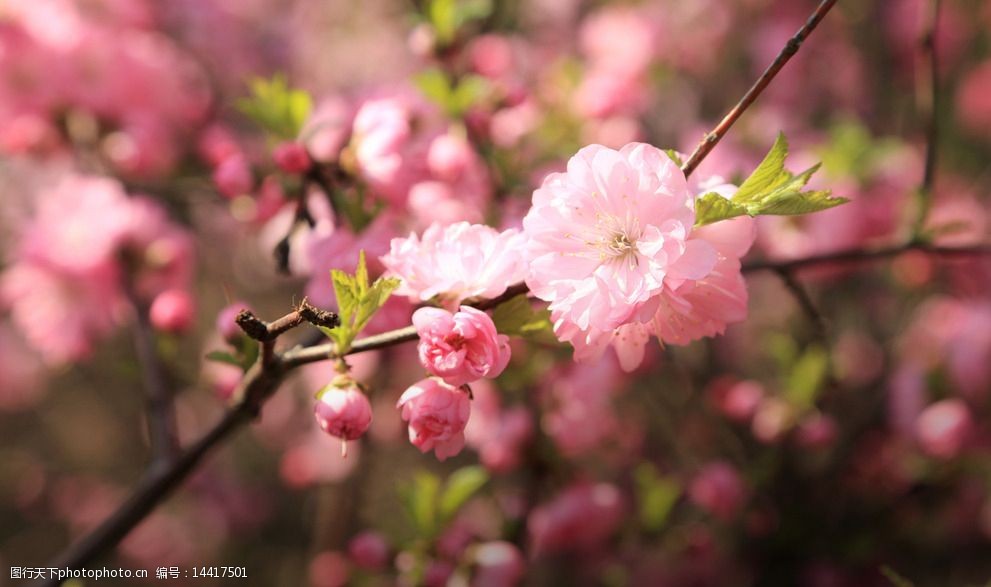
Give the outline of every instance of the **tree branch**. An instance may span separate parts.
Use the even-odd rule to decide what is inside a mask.
[[[800,29],[786,44],[772,63],[751,87],[741,99],[713,130],[706,135],[682,166],[682,170],[686,177],[690,175],[733,125],[760,95],[784,66],[798,51],[804,41],[817,26],[833,6],[837,0],[823,0]]]
[[[845,264],[865,262],[893,257],[908,251],[917,250],[931,255],[945,257],[967,257],[991,255],[991,244],[981,244],[964,247],[942,247],[920,242],[913,242],[905,244],[875,249],[854,249],[789,260],[775,261],[761,260],[743,264],[742,269],[744,273],[760,271],[791,271],[807,267],[828,264]]]
[[[936,36],[941,0],[932,0],[926,8],[928,12],[925,27],[921,36],[919,64],[916,76],[917,99],[919,114],[924,119],[926,141],[923,177],[918,192],[918,209],[914,229],[916,235],[923,229],[930,207],[935,179],[938,150],[939,131],[938,124],[938,111],[940,100],[938,58],[936,44]]]
[[[172,462],[179,450],[174,405],[167,372],[158,354],[154,332],[149,318],[148,305],[140,301],[129,284],[125,284],[124,288],[132,307],[135,317],[133,329],[133,338],[141,375],[147,407],[146,413],[147,425],[152,456],[152,464],[156,467],[165,466]]]

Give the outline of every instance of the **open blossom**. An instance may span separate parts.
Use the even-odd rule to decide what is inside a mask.
[[[420,338],[418,349],[420,361],[430,373],[442,378],[448,385],[457,386],[473,382],[483,377],[495,378],[505,369],[510,357],[509,337],[497,333],[494,323],[486,313],[468,306],[462,306],[459,311],[453,314],[445,310],[436,308],[421,308],[413,314],[412,321]]]
[[[409,441],[423,452],[434,450],[438,459],[442,461],[459,453],[465,444],[464,430],[470,416],[470,400],[466,392],[458,388],[448,385],[436,378],[428,378],[418,382],[407,389],[400,398],[397,405],[401,410],[402,419],[409,423]]]
[[[413,234],[406,238],[392,239],[390,252],[381,258],[388,275],[400,278],[402,282],[395,293],[408,296],[413,302],[430,300],[436,296],[447,308],[456,308],[461,301],[473,296],[494,297],[504,293],[507,287],[523,280],[526,273],[526,266],[522,252],[524,238],[522,234],[512,229],[500,232],[488,226],[459,222],[445,227],[434,223],[419,237]]]
[[[535,296],[549,302],[557,338],[573,343],[578,360],[596,358],[609,343],[616,347],[623,369],[631,370],[641,363],[646,342],[653,336],[676,345],[721,333],[727,324],[745,318],[747,297],[738,259],[748,250],[755,236],[752,221],[746,217],[694,229],[694,199],[680,170],[661,150],[645,144],[632,143],[617,151],[597,145],[585,147],[569,161],[567,172],[550,174],[534,194],[533,207],[524,219],[529,269],[526,282]]]

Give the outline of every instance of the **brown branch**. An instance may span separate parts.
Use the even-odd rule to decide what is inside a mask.
[[[813,266],[829,264],[845,264],[865,262],[893,257],[912,250],[920,251],[931,255],[945,257],[967,257],[991,255],[991,244],[982,244],[965,247],[942,247],[919,242],[874,249],[854,249],[789,260],[773,261],[765,260],[755,261],[743,264],[742,269],[744,273],[760,271],[791,271]]]
[[[785,286],[793,296],[808,319],[812,323],[816,337],[825,349],[829,349],[826,321],[819,311],[807,290],[800,281],[796,278],[791,270],[783,269],[777,269],[776,272]]]
[[[158,354],[153,327],[150,322],[148,305],[140,301],[129,283],[123,286],[134,313],[133,339],[140,369],[147,407],[146,412],[147,426],[153,466],[165,466],[172,462],[179,450],[175,412],[168,374]]]
[[[938,153],[939,127],[938,122],[940,98],[938,58],[936,43],[936,36],[941,0],[930,0],[925,28],[921,35],[919,65],[916,77],[917,99],[919,114],[924,119],[926,143],[923,177],[918,192],[918,208],[915,226],[915,235],[923,229],[930,208],[935,178]]]
[[[712,131],[706,135],[682,166],[682,170],[686,177],[690,175],[728,131],[732,126],[760,95],[784,66],[798,51],[804,41],[817,26],[833,6],[837,0],[823,0],[800,29],[786,44],[772,63],[763,73],[743,97]]]

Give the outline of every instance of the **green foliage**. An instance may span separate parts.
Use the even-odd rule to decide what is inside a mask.
[[[656,532],[664,526],[668,519],[681,494],[681,489],[677,481],[670,477],[661,476],[654,465],[643,463],[637,467],[634,473],[634,477],[638,506],[639,520],[644,529],[650,532]]]
[[[492,0],[430,0],[426,7],[426,16],[434,31],[439,46],[446,46],[455,40],[460,29],[467,24],[474,21],[487,19],[492,13],[494,6]]]
[[[238,367],[243,371],[247,371],[256,361],[259,353],[259,344],[246,336],[243,336],[238,339],[235,352],[231,352],[223,350],[216,350],[208,352],[204,357],[210,361],[223,363]]]
[[[364,251],[359,253],[359,262],[354,276],[337,269],[330,271],[338,307],[338,314],[341,320],[341,325],[333,329],[321,327],[322,331],[337,344],[337,353],[346,353],[350,348],[355,338],[365,327],[374,315],[385,303],[400,283],[399,279],[379,277],[370,285]]]
[[[833,197],[828,190],[819,191],[815,190],[803,191],[810,178],[819,169],[818,164],[796,175],[784,169],[784,163],[788,153],[788,144],[783,134],[779,134],[770,151],[754,172],[743,182],[732,199],[726,199],[716,193],[707,193],[696,200],[696,226],[702,226],[714,222],[744,215],[791,215],[804,214],[828,209],[847,202],[845,198]]]
[[[454,471],[443,486],[439,478],[434,474],[424,471],[417,472],[410,484],[401,489],[404,505],[418,535],[428,541],[440,533],[466,503],[482,489],[489,479],[488,473],[481,466],[467,466]]]
[[[512,336],[518,336],[541,340],[546,340],[549,335],[553,341],[550,313],[546,308],[535,310],[525,294],[521,294],[496,307],[492,316],[498,332]]]
[[[663,152],[677,165],[682,168],[684,162],[679,152],[673,149],[667,149]]]
[[[490,93],[491,86],[485,78],[472,74],[463,76],[456,84],[442,71],[437,68],[430,68],[416,75],[414,79],[417,86],[426,97],[440,106],[450,118],[460,118],[474,105]]]
[[[828,372],[829,358],[827,351],[817,345],[810,345],[794,364],[787,379],[787,397],[791,404],[802,411],[813,407],[815,400]]]
[[[445,524],[450,521],[466,502],[473,496],[488,482],[489,476],[485,469],[479,466],[466,466],[455,471],[451,474],[440,497],[438,507],[441,523]]]
[[[255,78],[250,83],[251,96],[239,99],[236,104],[237,109],[255,122],[276,138],[281,139],[293,139],[297,137],[312,109],[312,98],[307,92],[289,87],[286,78],[282,75],[275,75],[270,80]]]

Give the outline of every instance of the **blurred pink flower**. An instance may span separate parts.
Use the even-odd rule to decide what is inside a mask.
[[[937,402],[924,409],[916,421],[915,426],[916,438],[920,447],[925,453],[937,458],[948,459],[956,457],[964,447],[972,430],[972,418],[966,404],[960,399],[949,399]]]
[[[221,194],[227,198],[231,199],[251,193],[254,185],[254,181],[250,164],[245,156],[238,152],[227,157],[216,166],[213,173],[213,180]]]
[[[525,573],[526,566],[523,556],[517,547],[509,542],[499,541],[481,543],[475,547],[472,553],[475,567],[472,583],[473,587],[512,587],[520,583]]]
[[[403,94],[370,99],[359,106],[354,118],[350,146],[353,150],[355,163],[361,176],[377,194],[394,204],[404,203],[410,186],[425,174],[425,149],[414,135],[414,120],[425,107],[418,99]]]
[[[746,498],[746,488],[736,468],[727,462],[717,461],[706,465],[697,474],[688,486],[688,497],[699,507],[725,522],[732,520],[739,512]]]
[[[298,142],[292,141],[288,141],[280,144],[275,147],[272,153],[273,160],[282,172],[289,174],[301,174],[307,171],[311,167],[312,163],[304,145]]]
[[[358,534],[351,539],[348,544],[348,554],[352,562],[359,567],[369,570],[382,570],[388,562],[390,548],[383,536],[377,532],[369,530]]]
[[[495,378],[505,369],[511,355],[508,336],[497,333],[495,325],[486,313],[468,306],[463,306],[454,314],[438,308],[420,308],[413,314],[412,321],[419,337],[418,350],[421,364],[433,375],[440,377],[447,383],[455,387],[469,383],[484,377]]]
[[[547,398],[550,404],[542,419],[542,428],[553,439],[561,453],[572,457],[584,454],[619,438],[622,427],[613,407],[613,399],[626,382],[617,362],[610,359],[600,361],[568,365],[566,369],[547,378],[548,383]]]
[[[195,323],[195,302],[192,297],[187,291],[180,289],[169,289],[156,296],[149,309],[149,316],[151,324],[157,329],[163,332],[174,333],[181,333],[186,331]]]
[[[477,296],[489,298],[502,294],[507,287],[522,281],[526,271],[522,252],[523,236],[515,230],[498,231],[490,227],[462,222],[445,227],[434,223],[419,237],[413,234],[406,238],[393,238],[389,253],[380,258],[389,275],[400,278],[402,282],[395,294],[408,296],[412,302],[427,301],[436,296],[449,309],[455,308],[465,299]]]
[[[991,129],[991,84],[991,59],[979,65],[971,71],[967,73],[959,87],[956,98],[956,112],[965,130],[979,137],[987,137]]]
[[[579,483],[564,490],[550,501],[534,508],[530,514],[527,523],[533,553],[539,555],[550,554],[567,550],[588,551],[600,546],[611,537],[621,524],[625,510],[621,493],[615,486],[605,483],[591,484]]]
[[[470,401],[465,391],[448,385],[435,378],[426,378],[408,388],[402,395],[397,404],[403,420],[409,423],[409,441],[423,452],[434,450],[438,460],[442,461],[459,453],[465,444],[464,430],[470,415]]]
[[[472,385],[473,398],[472,415],[465,429],[466,443],[478,452],[481,463],[492,472],[505,473],[513,470],[520,465],[524,449],[534,434],[534,419],[529,410],[519,404],[503,410],[498,391],[487,381],[481,380]]]

